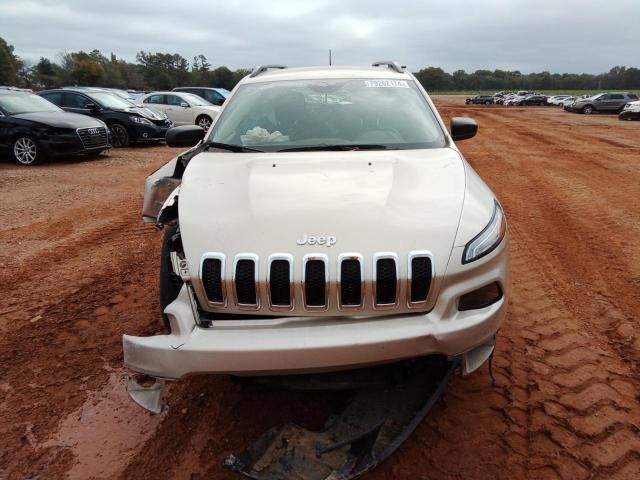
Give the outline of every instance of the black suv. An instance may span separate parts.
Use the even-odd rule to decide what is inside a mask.
[[[65,112],[55,105],[32,93],[0,88],[0,149],[7,150],[15,161],[23,165],[34,165],[48,158],[81,154],[97,154],[110,148],[108,130],[102,121],[84,116]]]
[[[621,113],[627,103],[638,100],[638,96],[635,94],[627,92],[612,92],[599,94],[592,97],[577,100],[571,107],[571,111],[579,113],[590,114],[594,112],[602,112]]]
[[[117,147],[123,147],[133,143],[164,141],[166,132],[172,126],[172,122],[163,113],[140,107],[125,99],[109,91],[95,88],[65,88],[40,92],[39,95],[69,112],[84,114],[100,119],[108,125],[112,138],[112,144]]]
[[[476,96],[470,97],[465,99],[465,104],[483,104],[487,105],[496,103],[495,102],[495,100],[493,96],[483,95],[478,95],[480,96]]]
[[[230,93],[228,90],[220,88],[202,87],[177,87],[173,89],[173,91],[184,92],[194,94],[206,100],[214,105],[222,105]]]

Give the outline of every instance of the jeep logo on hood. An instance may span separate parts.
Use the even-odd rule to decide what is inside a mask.
[[[325,235],[315,236],[304,234],[301,239],[296,240],[296,243],[301,246],[306,245],[324,245],[330,247],[336,244],[337,240],[335,236],[327,236]]]

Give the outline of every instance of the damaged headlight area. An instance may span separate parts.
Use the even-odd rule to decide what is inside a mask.
[[[506,234],[506,221],[503,210],[498,202],[494,199],[494,210],[491,219],[484,229],[466,245],[462,257],[462,263],[466,264],[479,259],[493,251],[500,243]]]

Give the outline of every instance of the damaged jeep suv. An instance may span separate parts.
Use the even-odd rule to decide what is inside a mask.
[[[327,67],[287,69],[281,66],[259,66],[236,87],[207,133],[197,126],[175,127],[167,133],[168,146],[193,146],[146,179],[143,220],[165,226],[161,271],[161,303],[170,334],[147,337],[123,336],[124,362],[133,372],[160,379],[179,379],[192,374],[219,373],[242,375],[293,374],[354,368],[431,355],[459,359],[463,374],[477,369],[493,352],[495,337],[505,315],[509,290],[509,259],[506,220],[500,203],[463,157],[453,141],[474,137],[478,125],[470,118],[452,118],[449,132],[420,83],[395,62],[379,62],[370,67]],[[133,399],[151,409],[158,403],[142,399],[142,384],[129,384]]]

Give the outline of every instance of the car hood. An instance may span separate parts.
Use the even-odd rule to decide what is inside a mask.
[[[150,120],[163,120],[167,118],[164,114],[152,109],[144,107],[133,107],[122,110],[126,112],[126,113],[135,114],[139,115]]]
[[[406,274],[407,254],[415,250],[428,250],[433,254],[436,273],[444,273],[455,240],[465,194],[465,165],[459,153],[449,148],[423,150],[340,152],[241,153],[213,152],[202,153],[193,158],[187,167],[180,190],[178,204],[183,246],[191,272],[198,272],[201,258],[206,252],[220,252],[226,255],[228,270],[235,254],[256,253],[260,259],[259,272],[266,272],[268,256],[275,253],[287,253],[293,255],[295,268],[294,278],[298,278],[300,261],[305,254],[320,253],[327,255],[334,266],[340,253],[355,252],[364,255],[365,275],[371,274],[372,255],[377,252],[396,252],[400,257],[401,275]],[[335,245],[301,245],[297,243],[305,236],[335,236]]]
[[[85,115],[67,112],[36,112],[32,113],[26,113],[14,115],[14,118],[26,120],[36,123],[57,128],[66,128],[73,129],[84,128],[101,127],[105,125],[102,122],[94,118]]]

